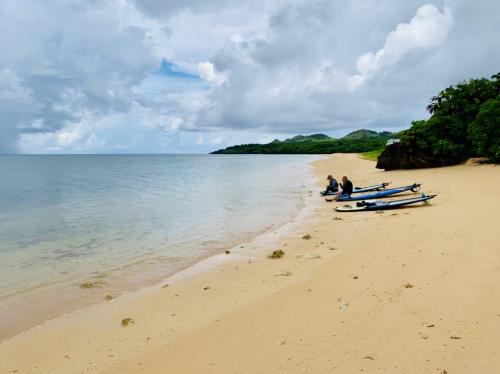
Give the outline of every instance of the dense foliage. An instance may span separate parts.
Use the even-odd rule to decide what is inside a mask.
[[[500,162],[500,99],[497,95],[497,98],[488,100],[482,105],[478,114],[475,120],[468,129],[468,133],[475,151],[477,154],[486,156],[492,161],[498,163]]]
[[[267,144],[248,144],[233,146],[213,152],[215,154],[316,154],[339,153],[356,153],[369,151],[382,148],[392,135],[390,132],[383,132],[379,133],[369,130],[358,130],[340,139],[335,139],[323,134],[316,134],[308,136],[304,136],[300,135],[283,141],[276,140]]]
[[[449,165],[459,163],[470,157],[487,157],[494,162],[500,162],[500,72],[489,79],[472,79],[447,88],[431,99],[427,109],[432,116],[427,120],[413,121],[410,129],[400,133],[401,143],[397,145],[387,147],[379,159],[379,163],[390,158],[392,152],[393,160],[395,151],[401,156],[406,156],[410,154],[408,167],[419,167],[413,164],[427,162],[427,166]]]

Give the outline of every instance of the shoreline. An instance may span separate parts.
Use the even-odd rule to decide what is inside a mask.
[[[500,213],[497,188],[500,175],[492,165],[463,165],[437,169],[385,172],[374,169],[374,164],[355,155],[337,154],[314,163],[315,175],[320,178],[327,174],[347,174],[359,185],[387,180],[395,185],[422,182],[424,192],[439,194],[432,205],[384,212],[337,213],[313,192],[312,198],[319,203],[313,215],[296,220],[290,231],[281,233],[273,243],[257,243],[252,261],[228,261],[163,288],[159,286],[138,292],[54,320],[0,344],[0,372],[37,373],[134,373],[139,372],[226,373],[285,372],[289,373],[354,372],[495,372],[500,366],[495,343],[500,337],[500,278],[498,274],[500,257],[494,224]],[[281,247],[286,255],[278,260],[267,259],[265,255]],[[482,194],[478,197],[469,187],[470,179],[482,184]],[[131,317],[135,322],[123,328],[121,320]],[[237,260],[237,256],[222,257]]]
[[[240,261],[250,260],[256,256],[262,256],[258,249],[262,249],[265,245],[269,245],[280,240],[280,236],[290,232],[298,221],[305,220],[313,214],[315,208],[318,204],[317,200],[311,199],[314,195],[313,189],[319,185],[311,165],[323,158],[319,159],[307,162],[311,167],[310,174],[306,178],[311,180],[305,184],[305,190],[302,196],[302,205],[293,216],[293,217],[276,226],[273,225],[234,245],[228,245],[213,251],[198,259],[194,262],[176,271],[161,281],[149,286],[156,287],[166,283],[173,284],[214,269],[219,265],[231,260]],[[252,254],[253,249],[257,252]],[[231,252],[228,254],[224,253],[227,251]]]
[[[105,295],[112,295],[114,300],[128,294],[156,288],[166,283],[176,282],[209,270],[237,256],[242,260],[254,257],[247,249],[241,250],[243,246],[255,246],[254,241],[262,244],[263,240],[269,240],[275,234],[304,216],[305,212],[310,209],[311,199],[307,192],[317,184],[313,169],[312,164],[322,158],[323,156],[311,161],[303,161],[308,168],[307,174],[304,178],[304,190],[301,194],[301,205],[293,215],[276,226],[272,225],[252,234],[247,235],[239,240],[232,240],[232,243],[217,246],[198,257],[192,259],[173,271],[141,281],[141,275],[148,270],[146,265],[143,269],[133,271],[132,277],[136,280],[131,287],[113,285],[86,290],[85,293],[94,293],[86,299],[77,302],[66,310],[61,307],[49,307],[43,318],[34,319],[29,322],[22,324],[24,327],[11,330],[0,331],[0,343],[30,331],[53,320],[81,311],[93,306],[106,303]],[[50,290],[51,294],[63,290],[68,293],[77,285],[66,285],[60,289]],[[230,255],[226,255],[225,251],[231,251]],[[111,274],[116,270],[110,270]],[[101,279],[97,275],[96,280]],[[109,275],[101,278],[106,279]]]

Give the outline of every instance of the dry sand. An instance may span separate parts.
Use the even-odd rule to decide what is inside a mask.
[[[359,185],[391,180],[393,186],[421,182],[425,192],[439,194],[430,205],[384,212],[334,213],[336,203],[314,204],[315,213],[269,239],[247,243],[204,272],[163,287],[153,287],[56,319],[0,344],[0,373],[339,373],[500,373],[500,224],[500,169],[494,166],[472,164],[437,169],[385,172],[375,170],[374,163],[353,155],[335,155],[314,164],[322,185],[327,174],[348,175]],[[284,258],[272,260],[264,256],[274,249],[284,249]],[[128,316],[136,322],[124,328],[120,322]],[[310,240],[301,238],[307,234],[312,235]],[[319,199],[315,190],[311,199]]]

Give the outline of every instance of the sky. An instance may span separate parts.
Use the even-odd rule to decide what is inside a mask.
[[[247,0],[167,0],[0,0],[0,153],[205,153],[234,144],[272,141],[300,134],[324,133],[337,137],[360,128],[394,131],[409,127],[412,120],[428,118],[425,107],[430,97],[449,85],[471,78],[488,77],[500,71],[500,6],[497,0],[404,0]]]

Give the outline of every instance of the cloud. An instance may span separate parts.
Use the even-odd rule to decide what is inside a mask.
[[[480,49],[482,44],[491,42],[500,34],[492,15],[481,24],[481,18],[469,18],[464,10],[466,1],[454,1],[426,3],[421,1],[342,2],[317,0],[309,2],[288,2],[270,13],[267,30],[250,35],[237,34],[209,60],[217,71],[225,72],[227,78],[224,85],[214,85],[207,96],[208,104],[197,112],[192,126],[188,130],[206,131],[237,130],[289,133],[328,132],[366,127],[391,129],[407,127],[411,120],[427,116],[424,109],[426,100],[444,87],[470,77],[489,76],[495,72],[491,61],[471,61],[467,66],[456,63],[462,59],[465,50],[454,42],[472,34],[477,45],[469,44],[469,51]],[[500,14],[493,1],[481,1],[482,10],[477,10]],[[489,54],[483,49],[482,56]]]
[[[203,135],[199,134],[197,139],[195,143],[198,145],[203,145],[204,143],[204,139]]]
[[[9,105],[13,109],[0,111],[0,125],[2,129],[2,151],[12,151],[20,134],[35,133],[56,133],[68,125],[80,122],[83,116],[90,112],[101,116],[117,111],[126,111],[130,108],[132,95],[131,88],[142,81],[147,74],[159,65],[153,47],[148,44],[149,30],[140,25],[141,18],[134,9],[122,1],[92,2],[56,0],[49,2],[5,0],[0,9],[0,66],[0,86],[3,93],[10,92]],[[33,122],[44,126],[30,126]]]
[[[215,138],[211,140],[211,144],[215,145],[219,145],[223,143],[224,141],[224,137],[220,136],[219,136],[215,137]]]
[[[242,143],[301,133],[325,132],[335,134],[362,127],[397,129],[407,127],[411,120],[425,117],[425,102],[442,88],[470,77],[488,76],[497,72],[500,60],[498,20],[500,9],[494,0],[407,0],[358,1],[324,0],[253,0],[242,3],[232,0],[201,1],[107,0],[103,1],[57,0],[48,2],[3,0],[0,10],[0,88],[0,152],[154,152],[210,151],[215,147],[213,140],[222,139],[224,144]]]
[[[449,8],[445,7],[442,14],[437,7],[432,4],[425,4],[418,9],[415,16],[407,23],[398,24],[395,30],[389,33],[385,40],[384,46],[376,52],[370,52],[359,57],[356,63],[356,69],[360,73],[349,78],[350,88],[355,88],[363,83],[379,71],[385,67],[396,64],[406,54],[415,49],[424,49],[438,46],[443,42],[448,33],[451,28],[453,19]]]
[[[209,2],[205,0],[171,0],[167,1],[147,0],[132,0],[136,7],[147,15],[151,17],[168,19],[177,13],[186,9],[196,12],[206,12],[213,11],[213,9],[220,9],[226,6],[236,6],[236,2],[229,0],[213,0]]]
[[[274,138],[270,136],[264,136],[266,137],[261,137],[256,140],[256,143],[261,144],[266,144],[271,142],[276,138]]]
[[[216,86],[220,86],[227,82],[228,78],[226,74],[216,71],[213,64],[207,61],[205,62],[200,62],[198,65],[198,70],[201,78],[216,85]]]

